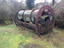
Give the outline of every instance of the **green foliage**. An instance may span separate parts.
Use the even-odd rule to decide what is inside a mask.
[[[8,20],[7,21],[6,19],[5,24],[7,24],[7,25],[12,23],[12,21]]]
[[[35,8],[34,7],[34,1],[36,0],[26,0],[26,4],[29,9]]]
[[[37,36],[35,33],[32,33],[32,31],[29,31],[28,29],[20,29],[20,28],[15,26],[13,23],[12,25],[8,25],[8,26],[0,26],[0,48],[64,48],[64,42],[59,41],[59,39],[58,39],[59,37],[63,37],[64,35],[61,35],[64,30],[58,29],[57,28],[54,28],[54,31],[60,33],[55,35],[55,36],[58,35],[58,38],[55,37],[53,38],[53,37],[49,39],[49,41],[48,42],[46,38],[42,39],[43,38],[35,37],[36,36]],[[53,43],[53,41],[56,42],[60,45],[57,46]],[[43,37],[43,36],[42,36]],[[50,36],[51,37],[51,36]],[[60,39],[61,40],[61,39]],[[52,40],[52,41],[51,41]],[[58,41],[59,41],[59,42]]]

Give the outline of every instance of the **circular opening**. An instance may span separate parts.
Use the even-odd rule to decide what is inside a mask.
[[[49,17],[50,14],[48,13],[50,13],[48,9],[46,9],[42,12],[41,17],[45,22],[51,19]]]

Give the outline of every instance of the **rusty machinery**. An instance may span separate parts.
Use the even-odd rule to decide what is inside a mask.
[[[43,6],[41,9],[37,10],[33,9],[35,10],[19,10],[16,14],[14,20],[16,25],[21,26],[22,26],[36,30],[37,31],[35,32],[40,34],[49,30],[54,26],[54,12],[52,8],[50,6],[46,5],[47,6]]]

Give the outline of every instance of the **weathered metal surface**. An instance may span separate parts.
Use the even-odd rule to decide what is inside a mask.
[[[54,26],[54,12],[52,8],[50,6],[46,5],[47,6],[43,6],[41,9],[37,10],[33,9],[35,10],[21,10],[16,13],[15,17],[15,21],[16,25],[18,25],[26,27],[33,29],[35,29],[37,33],[41,33],[45,32],[50,29],[50,28]]]

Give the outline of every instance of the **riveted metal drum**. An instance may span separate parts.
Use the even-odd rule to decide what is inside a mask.
[[[49,30],[53,27],[55,22],[54,19],[54,12],[52,8],[50,6],[46,5],[47,6],[43,6],[41,9],[37,10],[33,9],[35,10],[19,10],[16,14],[14,20],[16,25],[21,26],[27,27],[32,29],[36,30],[37,33],[41,33],[45,32]]]

